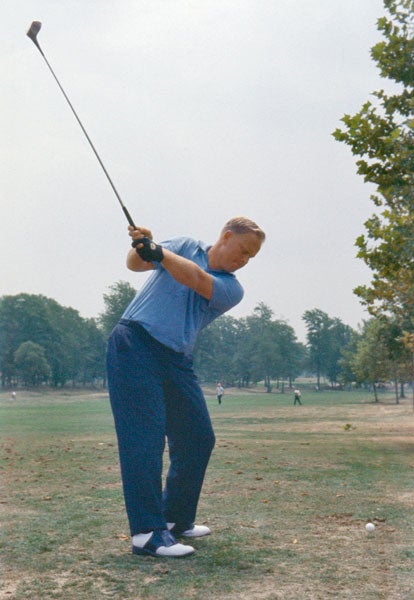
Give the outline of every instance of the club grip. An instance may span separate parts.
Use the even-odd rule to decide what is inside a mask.
[[[126,217],[129,224],[135,229],[137,229],[136,224],[135,226],[134,222],[127,209],[124,205],[122,205],[122,209]]]

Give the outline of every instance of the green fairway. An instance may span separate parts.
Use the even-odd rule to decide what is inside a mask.
[[[377,405],[368,394],[339,392],[302,393],[303,406],[293,406],[293,394],[229,393],[228,389],[220,407],[213,395],[206,395],[217,437],[200,504],[198,522],[209,524],[214,534],[191,544],[198,550],[191,558],[179,561],[138,557],[130,554],[130,540],[123,503],[115,438],[107,394],[19,392],[13,401],[7,393],[0,394],[1,459],[0,466],[1,566],[0,599],[122,600],[195,598],[290,599],[407,600],[414,597],[414,498],[413,409],[409,399],[398,406],[385,394]],[[376,530],[369,535],[364,528],[368,520],[375,522]]]

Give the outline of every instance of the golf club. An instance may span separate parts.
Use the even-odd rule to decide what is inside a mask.
[[[27,35],[33,42],[38,49],[45,61],[49,69],[57,83],[67,102],[89,143],[113,190],[120,204],[129,224],[135,229],[137,229],[132,218],[129,213],[116,189],[114,184],[107,171],[85,128],[82,123],[69,99],[46,57],[38,42],[37,37],[42,25],[40,21],[33,21],[27,33]]]

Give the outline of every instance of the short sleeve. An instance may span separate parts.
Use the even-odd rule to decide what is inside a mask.
[[[213,280],[213,293],[209,303],[209,308],[223,313],[229,310],[236,305],[242,300],[244,292],[242,287],[235,277],[231,274],[223,274],[219,275],[214,273],[212,274]]]

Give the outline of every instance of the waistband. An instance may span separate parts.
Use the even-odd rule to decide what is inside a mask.
[[[178,357],[185,357],[184,353],[178,352],[162,343],[149,333],[139,322],[132,320],[125,319],[121,318],[118,324],[126,326],[133,330],[140,336],[142,340],[147,342],[157,347],[162,351]]]

